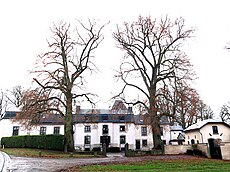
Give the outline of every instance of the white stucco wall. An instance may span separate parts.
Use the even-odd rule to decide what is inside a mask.
[[[221,139],[223,143],[224,142],[230,141],[230,128],[225,125],[221,124],[213,123],[208,123],[199,130],[195,130],[189,131],[185,133],[185,144],[191,144],[191,141],[193,138],[196,144],[198,140],[199,143],[208,143],[208,139],[212,138],[215,139]],[[218,134],[213,134],[213,131],[212,126],[217,126],[218,128]]]
[[[204,143],[208,143],[208,139],[212,138],[215,139],[221,139],[223,143],[224,142],[230,141],[230,128],[225,125],[221,124],[208,124],[206,125],[200,130],[203,135],[204,141]],[[218,128],[218,134],[213,134],[212,126],[217,126]]]
[[[74,138],[75,146],[76,148],[80,147],[80,149],[84,149],[84,137],[88,135],[89,136],[91,137],[91,149],[94,147],[98,147],[100,144],[100,137],[103,136],[102,131],[103,125],[108,125],[108,134],[106,135],[110,136],[110,146],[113,147],[118,147],[122,148],[126,145],[124,144],[120,144],[120,136],[125,136],[126,138],[126,143],[133,144],[135,143],[135,137],[133,137],[135,132],[135,128],[133,123],[90,123],[84,124],[80,123],[82,124],[75,124],[74,128],[75,128]],[[85,132],[85,126],[90,126],[91,130],[91,132]],[[120,126],[125,126],[125,131],[120,131]]]
[[[170,138],[171,137],[170,134],[170,125],[161,125],[162,128],[163,126],[163,136],[160,137],[162,138],[160,139],[165,140],[167,146],[169,144]]]
[[[53,134],[54,128],[55,127],[60,127],[60,134],[64,134],[64,126],[62,125],[43,125],[35,127],[34,127],[30,130],[26,129],[23,127],[22,127],[20,123],[16,122],[13,123],[11,119],[4,119],[0,121],[0,140],[3,137],[8,137],[12,136],[13,132],[13,127],[15,126],[19,126],[19,130],[18,135],[39,135],[40,133],[40,127],[46,127],[46,134]]]
[[[81,123],[82,124],[74,124],[74,140],[75,148],[80,147],[84,151],[84,137],[87,135],[91,136],[91,148],[100,146],[100,136],[102,136],[102,129],[103,125],[108,125],[109,131],[108,136],[110,136],[110,146],[123,148],[126,144],[120,144],[120,136],[122,135],[126,137],[126,143],[128,143],[130,149],[136,149],[136,140],[140,140],[140,148],[143,150],[150,150],[153,146],[153,142],[151,128],[150,126],[147,126],[147,136],[141,136],[141,127],[145,125],[137,125],[133,123],[89,123],[85,124]],[[14,123],[9,119],[5,119],[0,121],[0,137],[8,137],[12,136],[13,132],[13,126],[19,126],[19,131],[18,135],[40,135],[40,127],[46,127],[46,134],[53,134],[54,130],[54,127],[60,127],[60,134],[64,134],[64,125],[43,125],[32,128],[32,130],[25,130],[18,122]],[[167,125],[163,125],[163,134],[162,138],[168,144],[170,137],[170,127]],[[91,132],[85,132],[85,125],[91,125]],[[145,148],[142,144],[142,140],[147,140],[147,145]],[[125,131],[120,131],[120,126],[125,126]]]

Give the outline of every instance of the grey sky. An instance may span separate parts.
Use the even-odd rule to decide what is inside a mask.
[[[110,92],[113,92],[116,84],[111,77],[114,75],[113,69],[117,66],[122,54],[115,46],[111,36],[112,31],[115,30],[115,24],[125,21],[135,21],[139,15],[150,15],[154,18],[166,15],[173,18],[179,17],[183,17],[187,26],[196,28],[195,37],[190,40],[185,46],[186,52],[193,64],[199,78],[196,82],[196,86],[204,102],[210,105],[213,110],[217,113],[219,113],[220,106],[230,100],[229,82],[230,64],[230,53],[223,48],[230,40],[230,22],[229,18],[230,14],[228,0],[201,0],[186,1],[182,0],[124,0],[64,0],[39,0],[35,1],[27,0],[9,0],[5,1],[0,1],[0,17],[1,21],[0,34],[1,64],[0,71],[0,77],[1,81],[0,88],[4,89],[19,85],[26,87],[31,83],[28,74],[28,70],[31,69],[37,54],[44,52],[46,45],[46,39],[49,38],[49,27],[55,22],[62,19],[74,25],[75,18],[85,20],[89,18],[99,19],[103,23],[110,21],[109,26],[104,29],[105,39],[95,54],[98,66],[101,72],[91,78],[92,87],[98,94],[103,99],[107,100],[111,96]]]

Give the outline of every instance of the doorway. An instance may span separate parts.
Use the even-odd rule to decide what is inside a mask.
[[[208,140],[208,141],[210,153],[211,158],[216,159],[222,159],[222,156],[220,146],[217,139],[211,139],[213,138],[209,139]]]
[[[136,150],[140,150],[140,140],[136,140]]]

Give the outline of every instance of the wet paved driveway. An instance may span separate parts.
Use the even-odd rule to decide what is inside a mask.
[[[15,157],[13,155],[11,158],[11,165],[8,171],[11,172],[59,172],[63,169],[67,169],[69,167],[81,165],[97,164],[104,163],[113,163],[137,161],[147,160],[151,160],[158,159],[156,160],[171,159],[197,159],[197,156],[196,158],[191,156],[186,155],[156,156],[135,157],[125,157],[120,154],[108,154],[108,156],[104,158],[91,158],[79,159],[75,158],[69,159],[59,159],[39,158]]]
[[[123,157],[123,154],[108,154],[107,157],[103,158],[89,158],[79,159],[75,158],[69,159],[71,158],[65,159],[57,159],[41,158],[37,158],[19,157],[11,156],[11,166],[8,171],[17,172],[53,172],[68,168],[68,167],[80,165],[95,164],[111,162],[117,162],[122,159],[128,159],[125,157]]]

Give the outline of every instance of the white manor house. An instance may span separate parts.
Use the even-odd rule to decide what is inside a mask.
[[[141,150],[150,150],[153,146],[153,142],[151,130],[150,126],[144,124],[143,121],[139,115],[134,115],[131,107],[127,107],[120,101],[117,99],[111,109],[82,109],[78,105],[76,112],[73,116],[74,122],[74,141],[75,149],[80,150],[91,150],[99,147],[104,143],[106,143],[107,147],[116,147],[120,149],[120,150],[124,149],[125,144],[128,143],[130,149]],[[40,125],[32,128],[30,130],[26,129],[17,122],[14,122],[13,120],[17,113],[16,111],[7,111],[4,116],[0,123],[1,128],[0,131],[0,138],[5,137],[21,135],[33,135],[56,134],[64,134],[64,128],[63,121],[60,117],[51,115],[44,115],[41,121]],[[171,125],[165,116],[161,118],[161,137],[165,144],[173,144],[178,143],[178,140],[183,139],[183,129],[180,127]]]

